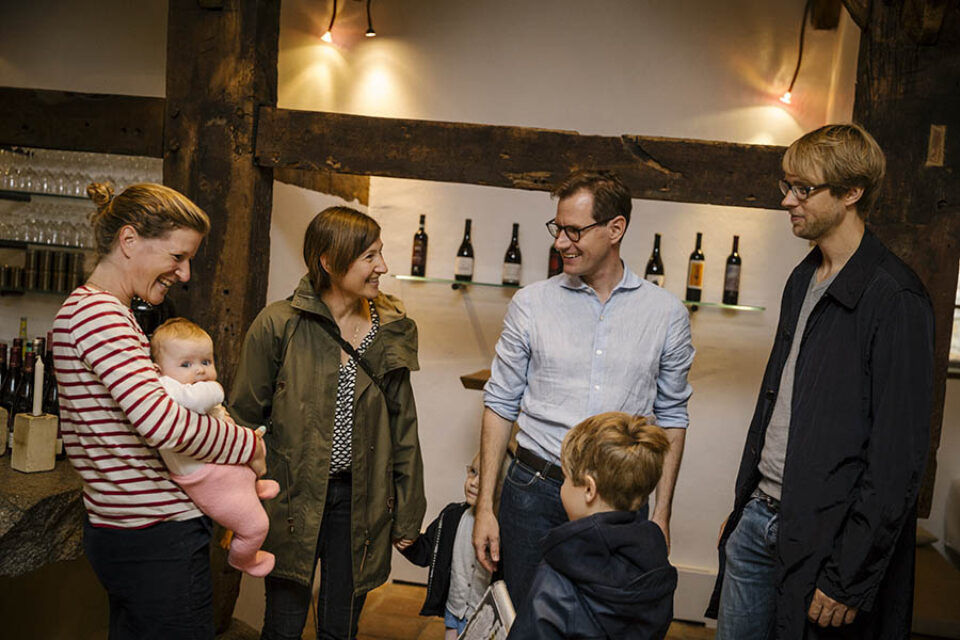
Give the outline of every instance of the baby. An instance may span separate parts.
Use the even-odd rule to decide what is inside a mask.
[[[463,631],[490,583],[492,575],[477,562],[472,540],[472,533],[475,516],[474,510],[479,490],[479,453],[467,467],[464,488],[466,501],[449,504],[418,538],[407,548],[398,547],[407,559],[417,565],[430,567],[426,600],[420,614],[426,616],[443,615],[446,629],[445,640],[455,640]]]
[[[160,454],[171,473],[171,477],[206,515],[234,532],[228,556],[228,564],[253,576],[262,577],[272,572],[275,556],[259,549],[268,532],[269,520],[259,500],[273,498],[279,492],[279,485],[274,480],[258,480],[251,468],[245,465],[208,464],[169,450],[161,450]],[[161,374],[161,383],[174,401],[190,410],[218,417],[227,415],[223,407],[224,391],[217,378],[213,355],[213,343],[209,335],[197,325],[183,318],[171,318],[158,327],[151,338],[151,355]]]

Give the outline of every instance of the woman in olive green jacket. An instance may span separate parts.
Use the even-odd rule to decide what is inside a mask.
[[[402,548],[418,535],[425,509],[422,466],[410,372],[418,369],[416,324],[406,316],[399,300],[379,291],[379,277],[388,271],[382,257],[379,225],[363,213],[344,207],[332,207],[318,214],[307,229],[303,252],[308,271],[291,298],[269,305],[258,315],[247,333],[229,407],[230,415],[246,426],[266,425],[268,476],[281,484],[280,495],[264,504],[270,518],[270,532],[263,547],[276,555],[276,568],[266,580],[266,614],[261,639],[301,638],[310,602],[310,585],[318,558],[321,566],[317,622],[317,638],[354,638],[365,594],[388,579],[392,542]]]

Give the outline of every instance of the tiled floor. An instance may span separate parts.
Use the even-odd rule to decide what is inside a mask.
[[[426,618],[418,616],[425,594],[425,588],[417,586],[389,583],[369,593],[360,621],[357,640],[442,640],[444,633],[443,621],[439,618]],[[714,636],[713,630],[702,626],[675,622],[667,636],[668,640],[712,640]],[[315,640],[314,624],[312,618],[308,622],[308,628],[303,636],[304,640]]]

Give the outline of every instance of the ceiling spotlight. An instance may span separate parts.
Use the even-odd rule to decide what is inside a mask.
[[[327,29],[325,33],[321,36],[321,40],[328,43],[332,43],[332,29],[334,25],[335,20],[337,11],[337,0],[333,0],[333,7],[330,21]]]
[[[368,28],[365,33],[365,37],[374,37],[377,35],[373,27],[372,22],[371,14],[370,10],[371,0],[367,0],[366,5],[367,14],[368,20]]]

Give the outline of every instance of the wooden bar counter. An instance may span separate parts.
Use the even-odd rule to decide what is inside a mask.
[[[59,460],[52,471],[27,474],[12,470],[9,456],[0,457],[0,576],[13,577],[30,573],[49,563],[78,558],[82,555],[82,527],[84,510],[82,502],[81,480],[67,460]]]

